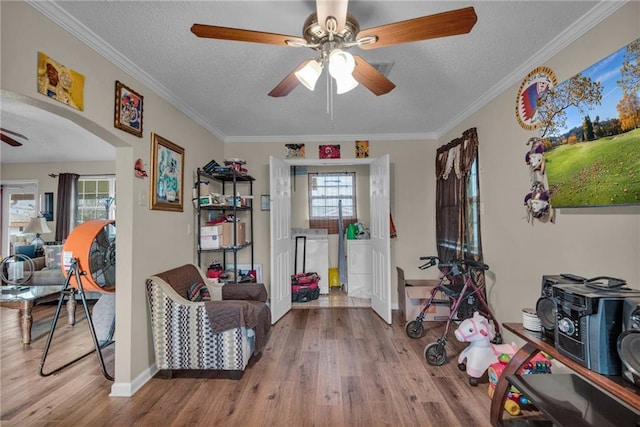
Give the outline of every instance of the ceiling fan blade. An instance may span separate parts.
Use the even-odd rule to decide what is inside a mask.
[[[199,24],[194,24],[191,28],[192,33],[201,38],[207,38],[258,43],[279,45],[288,46],[287,41],[294,41],[302,45],[307,44],[305,40],[299,37],[264,32],[240,29],[224,27]]]
[[[9,134],[19,137],[23,139],[27,140],[29,139],[25,136],[19,133],[12,131],[8,129],[2,128],[0,126],[0,132],[8,133]]]
[[[356,62],[356,66],[352,74],[355,79],[361,84],[378,96],[388,93],[396,87],[396,85],[388,79],[360,56],[354,55],[354,58]]]
[[[296,76],[295,73],[304,67],[308,62],[315,60],[313,59],[303,61],[296,69],[295,69],[286,76],[268,95],[272,97],[282,97],[287,95],[294,89],[295,89],[300,82]]]
[[[10,145],[16,147],[24,145],[3,133],[0,133],[0,140],[1,140],[9,144]]]
[[[327,30],[326,23],[328,17],[335,17],[337,24],[335,32],[340,32],[345,27],[348,5],[348,0],[316,0],[317,17],[319,25],[325,30]]]
[[[377,36],[377,41],[372,44],[363,44],[359,47],[363,49],[372,49],[404,43],[462,34],[469,33],[477,21],[477,17],[473,7],[465,8],[417,18],[367,29],[360,32],[357,37],[359,39],[366,36]]]

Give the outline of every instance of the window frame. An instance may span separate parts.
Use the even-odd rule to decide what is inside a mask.
[[[343,230],[350,224],[357,224],[357,176],[355,171],[350,172],[311,172],[307,174],[308,188],[308,198],[309,228],[314,229],[327,229],[328,234],[337,234],[339,230],[338,216],[314,216],[314,202],[320,199],[329,200],[350,200],[353,208],[349,216],[342,216]],[[313,180],[319,178],[339,177],[340,176],[347,176],[351,178],[351,184],[346,186],[342,185],[338,185],[338,187],[350,187],[351,190],[349,195],[341,194],[334,195],[325,193],[318,196],[313,195],[315,186]],[[334,205],[331,204],[325,204],[325,209]],[[325,185],[322,188],[333,188]],[[340,193],[340,188],[337,192]]]
[[[75,226],[90,219],[108,219],[115,220],[115,202],[114,204],[116,193],[116,177],[112,175],[88,175],[84,176],[79,176],[77,184],[77,193],[75,211],[76,211],[75,220]],[[89,217],[80,213],[84,211],[86,212],[91,211],[97,212],[100,207],[96,205],[96,206],[83,207],[81,202],[86,199],[81,195],[90,194],[81,190],[84,190],[84,182],[92,181],[96,182],[96,188],[93,194],[97,195],[100,194],[98,182],[108,181],[108,186],[107,197],[87,199],[88,200],[105,200],[109,198],[113,200],[112,201],[108,209],[108,213],[107,217],[94,215]]]

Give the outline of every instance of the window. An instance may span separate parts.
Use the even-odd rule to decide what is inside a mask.
[[[35,197],[35,193],[10,193],[10,204],[9,213],[10,219],[9,226],[11,229],[22,230],[29,222],[31,218],[37,216]]]
[[[478,147],[478,140],[475,128],[470,128],[464,132],[462,137],[453,140],[449,143],[438,148],[436,162],[436,239],[438,256],[441,260],[448,261],[453,259],[472,258],[476,260],[482,260],[482,246],[481,242],[479,172]]]
[[[480,216],[479,207],[479,193],[478,170],[478,159],[476,155],[470,169],[467,182],[466,193],[467,202],[466,205],[465,224],[466,236],[464,241],[465,249],[465,253],[469,254],[478,255],[480,244],[479,240],[480,232],[480,225],[479,220]]]
[[[308,173],[309,228],[326,228],[329,234],[334,234],[338,233],[339,204],[341,200],[343,226],[357,222],[356,201],[355,172],[338,172],[334,173]]]
[[[115,177],[103,176],[94,176],[90,177],[80,177],[78,180],[78,196],[76,220],[76,225],[91,219],[115,219]]]

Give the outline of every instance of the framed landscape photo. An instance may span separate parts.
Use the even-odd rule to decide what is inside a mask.
[[[640,205],[640,93],[638,59],[640,55],[640,38],[632,42],[554,87],[545,92],[538,106],[538,116],[541,124],[545,171],[554,208],[573,208],[607,206]]]
[[[151,180],[151,190],[150,209],[154,210],[177,211],[182,212],[184,199],[183,185],[184,175],[184,149],[177,145],[152,132],[151,157],[152,161]]]
[[[143,128],[143,96],[139,94],[117,80],[115,86],[115,116],[114,123],[115,127],[142,138]]]

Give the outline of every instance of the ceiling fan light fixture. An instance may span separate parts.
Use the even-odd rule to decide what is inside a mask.
[[[315,60],[311,60],[303,67],[299,70],[294,73],[296,77],[308,90],[314,91],[316,83],[320,76],[322,72],[322,66],[319,62]]]
[[[337,93],[342,94],[348,92],[358,86],[358,82],[353,78],[352,73],[355,67],[355,60],[351,54],[340,49],[334,49],[329,56],[329,74],[336,80],[337,86]]]
[[[330,75],[336,79],[339,79],[346,75],[351,75],[355,67],[355,60],[351,54],[340,49],[337,48],[332,50],[329,56],[329,69]]]
[[[350,91],[358,86],[358,82],[350,75],[347,75],[341,78],[336,79],[336,94],[342,94],[346,93]]]

